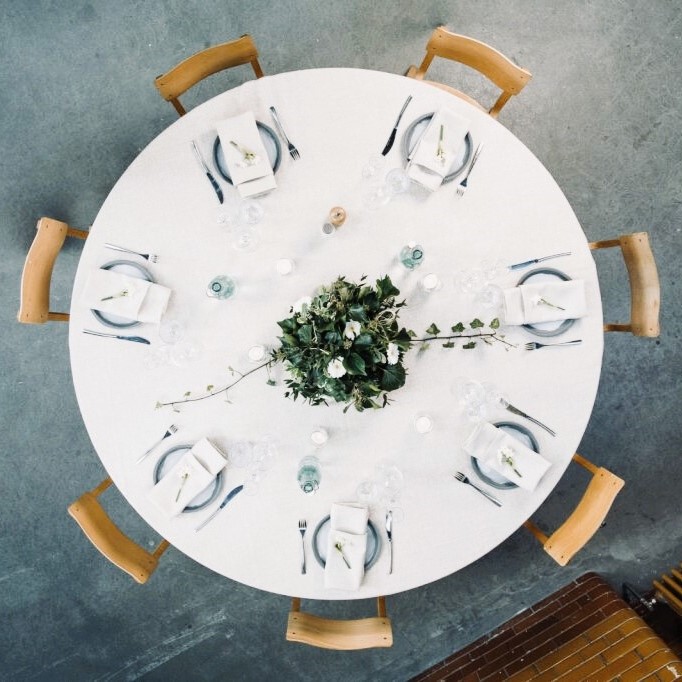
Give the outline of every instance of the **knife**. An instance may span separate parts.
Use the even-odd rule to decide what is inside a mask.
[[[217,509],[206,519],[198,526],[195,528],[195,532],[199,531],[219,513],[234,497],[242,491],[244,487],[243,485],[239,485],[230,491]]]
[[[150,341],[148,339],[138,336],[128,336],[112,334],[100,332],[89,330],[82,330],[84,333],[104,337],[130,341],[146,344],[150,344]]]
[[[539,263],[543,261],[559,257],[567,256],[571,255],[571,252],[562,252],[564,253],[559,253],[518,263],[507,266],[511,270],[515,270],[524,268],[530,265]]]
[[[224,200],[223,193],[220,187],[210,171],[199,151],[196,145],[196,141],[192,141],[192,147],[196,157],[200,165],[204,171],[210,182],[218,198],[220,203],[222,204]]]
[[[382,156],[386,156],[392,147],[394,143],[396,137],[397,129],[399,125],[401,119],[408,105],[412,98],[411,94],[407,98],[398,116],[396,123],[382,152]]]
[[[386,515],[386,522],[385,526],[390,549],[390,561],[389,574],[392,574],[393,568],[393,556],[392,533],[392,511],[389,510]]]

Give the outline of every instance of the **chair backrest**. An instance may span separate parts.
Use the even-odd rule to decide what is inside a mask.
[[[141,584],[145,583],[157,567],[160,556],[170,546],[166,539],[162,541],[153,553],[148,552],[128,537],[115,525],[99,502],[98,496],[112,484],[111,478],[107,478],[93,490],[85,492],[82,496],[68,507],[68,513],[72,516],[95,547],[109,560]]]
[[[426,45],[426,54],[420,66],[408,69],[407,75],[422,80],[435,56],[456,61],[476,70],[487,78],[503,91],[488,113],[496,119],[500,111],[512,95],[517,95],[532,78],[532,73],[516,65],[504,55],[492,47],[475,39],[450,32],[441,26],[435,29]],[[431,83],[464,98],[482,108],[476,101],[458,91],[438,83]]]
[[[381,647],[391,647],[393,643],[391,620],[386,616],[385,601],[384,597],[378,597],[377,602],[377,617],[372,617],[353,620],[331,620],[300,611],[300,598],[292,598],[292,606],[288,619],[286,638],[289,641],[299,642],[322,648],[338,650],[356,650]]]
[[[570,560],[594,535],[605,519],[617,495],[624,485],[624,481],[604,468],[596,466],[580,455],[575,453],[573,460],[591,472],[593,476],[582,498],[574,510],[564,523],[548,537],[531,520],[527,521],[524,525],[542,544],[546,552],[562,566],[566,565]]]
[[[184,115],[186,112],[178,97],[203,79],[220,71],[240,65],[251,64],[257,79],[264,75],[258,60],[258,51],[251,35],[245,34],[236,40],[210,47],[189,57],[166,73],[157,77],[154,82],[162,97],[166,100],[171,102],[180,116]]]
[[[671,569],[670,574],[662,574],[660,581],[654,579],[653,584],[656,598],[662,600],[682,618],[682,563],[677,569]]]
[[[50,312],[50,288],[52,273],[55,261],[67,236],[86,239],[89,232],[72,228],[67,223],[43,216],[38,221],[36,226],[37,232],[26,258],[21,280],[20,303],[17,319],[23,323],[44,323],[48,321],[69,321],[69,313]]]
[[[631,295],[631,318],[628,324],[607,323],[604,327],[604,331],[630,331],[636,336],[656,337],[660,335],[659,315],[660,311],[660,285],[656,264],[647,232],[638,232],[632,234],[622,235],[616,239],[593,242],[588,245],[593,250],[605,248],[620,247],[628,272]]]

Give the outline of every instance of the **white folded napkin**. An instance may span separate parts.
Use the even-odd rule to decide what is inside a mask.
[[[336,503],[332,505],[330,525],[327,548],[324,583],[326,588],[353,590],[359,589],[364,573],[367,539],[368,508],[364,505]],[[345,563],[343,557],[336,547],[337,542],[341,545],[344,555],[350,565],[350,569]]]
[[[165,311],[171,293],[169,288],[148,281],[144,279],[136,278],[111,270],[97,268],[90,272],[84,289],[83,300],[88,307],[99,311],[134,321],[158,323]],[[112,296],[109,300],[101,300]]]
[[[549,467],[550,462],[508,434],[489,423],[479,423],[463,445],[464,450],[484,465],[520,487],[530,491],[534,490],[540,480]],[[513,462],[504,460],[509,457]]]
[[[571,280],[567,281],[548,281],[525,284],[511,289],[507,289],[503,291],[504,305],[503,315],[505,324],[512,325],[533,324],[579,318],[586,315],[587,309],[584,284],[584,280]]]
[[[223,454],[212,445],[208,439],[204,438],[194,445],[150,491],[148,497],[165,516],[170,517],[177,516],[194,498],[211,484],[220,470],[225,466],[227,461]]]
[[[442,183],[444,177],[448,174],[461,147],[469,128],[469,121],[448,109],[442,109],[434,114],[426,130],[417,144],[417,148],[414,152],[407,173],[410,178],[432,191],[436,190]],[[440,136],[441,124],[443,128],[443,137],[442,148],[444,152],[443,163],[437,155]]]
[[[276,187],[273,171],[265,148],[257,128],[255,118],[252,112],[248,111],[242,114],[217,123],[216,128],[218,132],[225,161],[233,183],[241,197],[248,197],[263,193]],[[255,154],[255,158],[251,163],[244,159],[244,154],[233,146],[232,142],[236,143],[242,149]]]

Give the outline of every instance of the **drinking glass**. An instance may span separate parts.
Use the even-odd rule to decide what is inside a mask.
[[[255,228],[252,225],[244,223],[237,226],[231,233],[232,237],[231,244],[235,250],[243,252],[251,252],[257,247],[259,240],[259,235]]]
[[[376,503],[378,498],[379,487],[375,480],[364,480],[359,483],[356,489],[356,496],[359,502],[365,505],[369,508],[373,507]]]
[[[239,216],[242,222],[248,225],[254,225],[258,223],[262,220],[264,214],[264,210],[262,206],[258,201],[251,199],[246,199],[240,204]]]
[[[241,220],[240,212],[241,208],[241,202],[238,200],[228,198],[218,211],[216,219],[218,226],[224,229],[229,233],[233,230],[240,224]]]
[[[403,514],[402,509],[396,506],[401,494],[404,481],[403,475],[399,468],[391,461],[382,461],[377,466],[377,478],[380,492],[379,494],[382,505],[388,510],[392,510],[396,519],[402,518]]]
[[[362,168],[361,171],[362,178],[366,180],[376,180],[380,175],[385,165],[386,161],[385,157],[380,154],[375,154],[370,156]]]
[[[410,242],[403,247],[400,253],[400,260],[403,266],[409,269],[414,269],[422,263],[424,256],[424,251],[422,246],[414,242]]]
[[[179,367],[184,367],[191,363],[200,360],[203,354],[203,346],[199,340],[191,338],[186,338],[179,342],[170,346],[170,359],[172,363]]]
[[[459,402],[463,407],[466,415],[471,421],[482,421],[487,417],[489,410],[489,402],[487,392],[484,386],[478,381],[460,378],[455,381],[455,394]]]
[[[391,195],[398,195],[407,192],[410,187],[411,180],[403,168],[393,168],[386,176],[386,184]]]
[[[235,468],[245,468],[249,466],[253,459],[253,447],[251,443],[243,440],[235,441],[228,450],[228,460]]]
[[[470,268],[472,269],[463,270],[455,275],[455,283],[462,293],[469,294],[475,293],[481,289],[486,283],[486,279],[483,270],[480,268]]]
[[[391,193],[387,184],[382,182],[375,182],[365,189],[363,196],[363,203],[365,207],[371,210],[377,210],[387,204],[391,198]]]
[[[209,282],[206,292],[208,296],[222,300],[228,299],[235,293],[236,285],[235,280],[226,275],[218,275]]]
[[[172,318],[163,319],[159,326],[159,338],[166,344],[172,345],[181,340],[185,332],[185,325],[183,321],[176,317],[170,317]]]
[[[476,300],[481,303],[484,308],[494,311],[498,310],[502,302],[503,294],[502,289],[498,286],[494,284],[488,283],[480,290],[476,296]]]

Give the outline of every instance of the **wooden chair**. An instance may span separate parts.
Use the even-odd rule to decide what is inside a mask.
[[[551,536],[547,536],[530,519],[523,524],[543,546],[546,552],[561,566],[565,566],[570,560],[592,537],[604,521],[615,498],[624,485],[624,481],[604,468],[596,466],[580,455],[576,453],[572,459],[594,475],[581,500],[568,518]]]
[[[476,70],[501,89],[502,93],[488,112],[493,118],[497,118],[501,109],[513,95],[518,95],[533,76],[530,72],[516,65],[500,52],[484,43],[469,37],[449,32],[442,26],[435,29],[426,45],[426,54],[420,66],[410,66],[405,75],[422,81],[431,63],[436,56],[456,61]],[[467,95],[447,85],[432,81],[424,81],[459,97],[482,110],[486,110],[479,102]]]
[[[670,575],[666,574],[662,575],[660,581],[654,579],[653,584],[655,592],[655,597],[664,602],[682,618],[682,563],[677,569],[671,569]]]
[[[17,316],[18,322],[35,324],[50,321],[69,321],[69,314],[49,311],[51,277],[55,261],[67,236],[83,239],[87,238],[89,232],[76,229],[63,222],[43,216],[37,223],[37,232],[26,258],[21,281],[20,304]]]
[[[647,232],[640,232],[621,236],[616,239],[592,242],[588,246],[593,250],[615,247],[620,247],[628,272],[631,295],[631,321],[627,324],[604,324],[604,331],[627,331],[636,336],[649,337],[658,337],[660,333],[659,317],[660,305],[660,286],[656,264],[650,244]]]
[[[300,611],[300,598],[293,598],[291,610],[289,614],[286,636],[286,640],[303,643],[322,648],[338,650],[356,650],[381,647],[391,647],[393,643],[391,620],[386,616],[385,597],[377,597],[377,617],[371,617],[353,620],[331,620]]]
[[[157,567],[160,556],[170,546],[167,540],[163,539],[154,552],[150,553],[130,539],[115,525],[97,499],[112,483],[111,478],[107,478],[94,489],[85,493],[68,507],[68,513],[74,518],[90,541],[105,557],[141,584],[145,583]]]
[[[258,61],[258,51],[251,35],[245,34],[238,39],[208,48],[189,57],[166,73],[157,77],[154,82],[162,97],[172,103],[179,115],[183,116],[186,112],[178,97],[205,78],[220,71],[240,65],[251,64],[257,78],[265,76]]]

